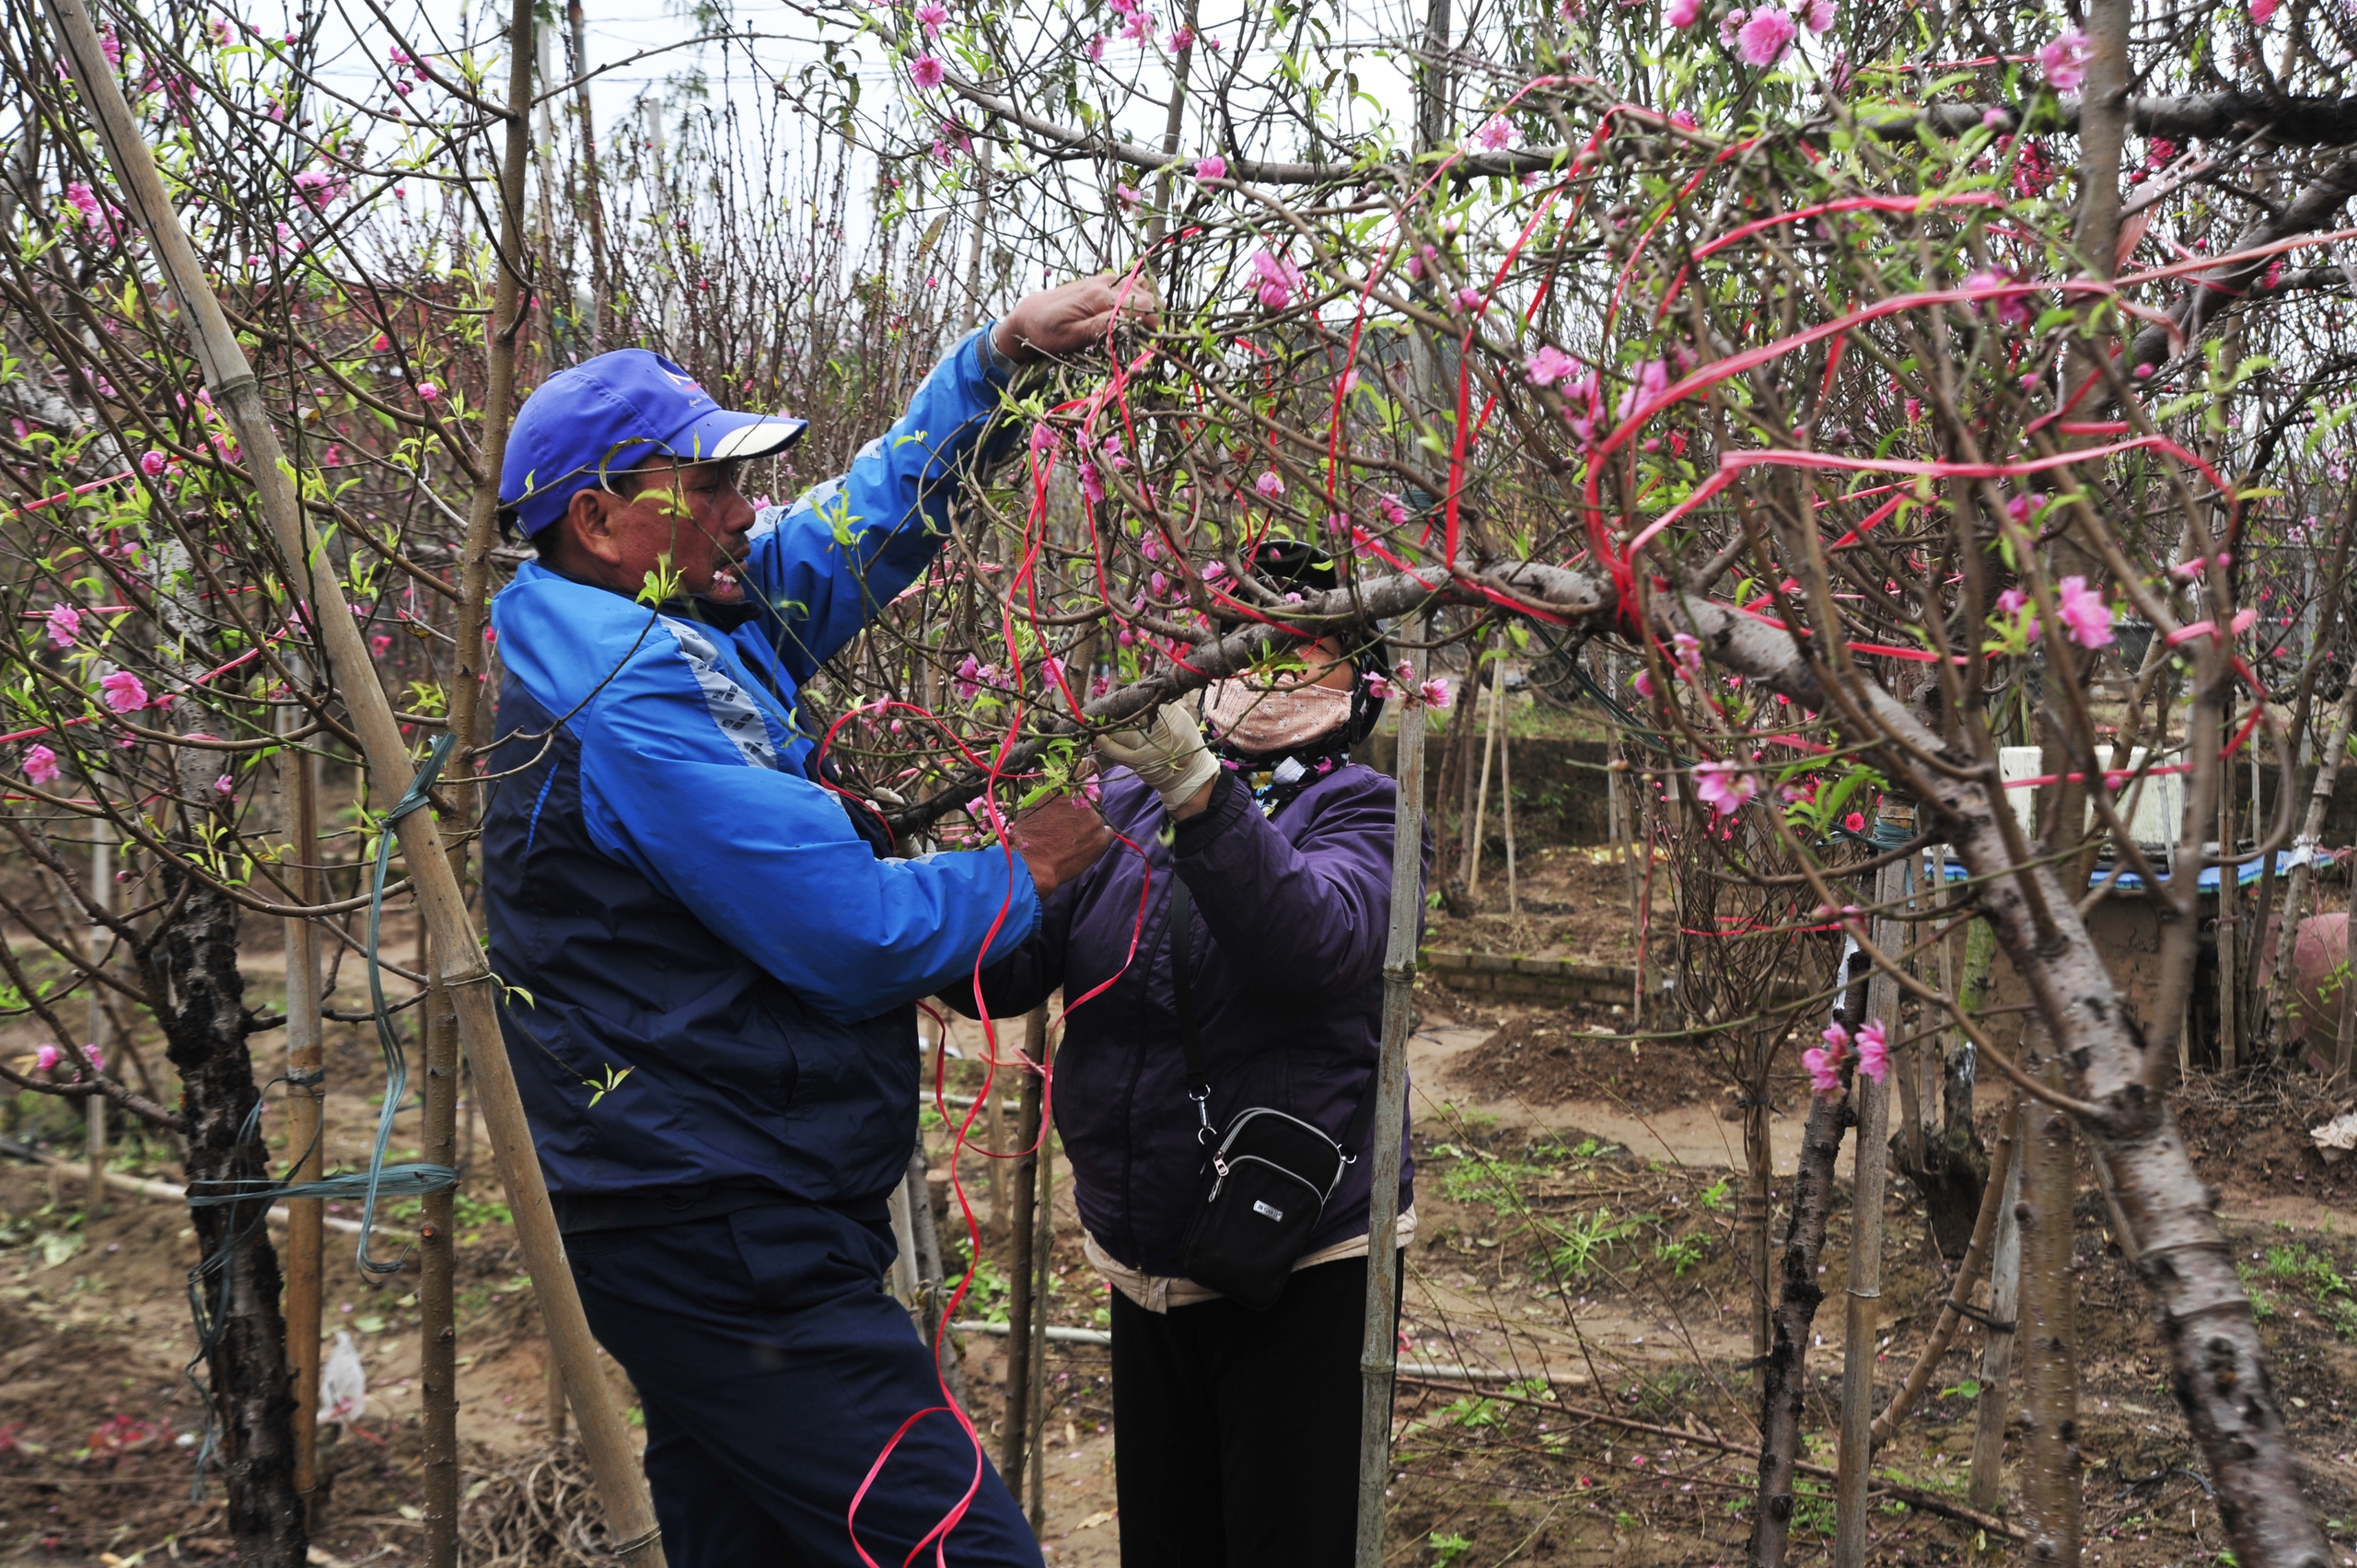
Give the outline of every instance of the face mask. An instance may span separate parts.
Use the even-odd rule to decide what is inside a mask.
[[[1352,709],[1351,690],[1302,684],[1270,689],[1235,679],[1215,682],[1206,690],[1203,714],[1217,738],[1237,751],[1257,755],[1291,750],[1332,733],[1349,722]]]

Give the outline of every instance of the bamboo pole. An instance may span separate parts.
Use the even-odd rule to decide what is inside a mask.
[[[424,1426],[425,1558],[427,1568],[457,1568],[460,1474],[457,1428],[458,1401],[456,1384],[454,1190],[447,1188],[425,1195],[420,1236],[420,1376]],[[458,1021],[448,994],[430,966],[424,1024],[424,1100],[422,1134],[423,1155],[429,1163],[457,1166]]]
[[[1395,830],[1377,1092],[1369,1152],[1371,1180],[1367,1290],[1361,1365],[1363,1404],[1355,1561],[1358,1568],[1382,1568],[1386,1495],[1389,1476],[1399,1261],[1396,1245],[1402,1122],[1405,1112],[1408,1039],[1412,1028],[1416,945],[1421,914],[1423,783],[1423,708],[1403,694],[1399,718]]]
[[[1019,1154],[1012,1176],[1013,1201],[1010,1220],[1010,1325],[1005,1377],[1005,1403],[1000,1469],[1011,1493],[1021,1500],[1028,1448],[1029,1394],[1033,1338],[1030,1332],[1038,1185],[1036,1165],[1039,1151],[1043,1082],[1036,1072],[1022,1069],[1017,1132]],[[1024,1060],[1036,1063],[1044,1052],[1045,1006],[1025,1016]]]
[[[317,1413],[320,1361],[324,1227],[323,1200],[314,1198],[287,1201],[285,1319],[289,1361],[294,1381],[296,1489],[305,1500],[308,1533],[319,1528]],[[307,918],[285,921],[286,1097],[291,1181],[317,1181],[323,1173],[323,1054],[319,943],[317,929]],[[288,796],[292,892],[304,906],[319,903],[318,765],[312,751],[297,744],[281,754],[282,787]],[[280,709],[281,728],[294,724],[295,708]]]
[[[353,672],[338,683],[378,799],[396,799],[415,774],[415,765],[333,570],[308,524],[253,372],[180,221],[105,56],[83,0],[43,0],[84,103],[88,104],[127,208],[145,233],[189,330],[206,385],[241,445],[242,460],[332,670]],[[495,998],[473,923],[432,816],[418,810],[401,819],[396,829],[434,939],[435,970],[457,1002],[461,1031],[525,1262],[578,1403],[587,1454],[616,1556],[646,1568],[663,1562],[658,1529],[626,1426],[600,1371],[500,1032]],[[501,452],[486,449],[484,463],[495,473]],[[528,57],[517,63],[528,85]]]
[[[1874,1370],[1880,1316],[1883,1212],[1887,1161],[1888,1084],[1858,1072],[1852,1082],[1859,1122],[1854,1167],[1840,1446],[1837,1464],[1835,1568],[1861,1568],[1866,1560]],[[1898,994],[1895,979],[1878,969],[1868,981],[1867,1018],[1897,1033]],[[1904,842],[1914,834],[1914,807],[1886,796],[1879,812],[1877,840]],[[1886,908],[1907,901],[1914,889],[1910,863],[1902,861],[1882,868],[1876,902]],[[1875,919],[1875,945],[1889,954],[1904,948],[1910,928],[1903,921],[1885,916]]]

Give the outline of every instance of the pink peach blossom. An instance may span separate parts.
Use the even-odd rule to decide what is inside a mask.
[[[1526,358],[1527,377],[1534,386],[1546,387],[1562,380],[1577,369],[1576,362],[1560,349],[1549,343],[1541,347]]]
[[[128,671],[117,670],[103,677],[100,682],[105,704],[116,714],[128,714],[148,705],[148,694],[139,678]]]
[[[2038,62],[2049,85],[2059,93],[2075,92],[2083,85],[2091,45],[2086,34],[2080,28],[2071,27],[2040,47],[2037,53]]]
[[[1856,1040],[1860,1071],[1877,1083],[1885,1082],[1888,1070],[1888,1048],[1886,1029],[1883,1021],[1877,1017],[1868,1022],[1859,1032]]]
[[[1780,62],[1790,49],[1798,29],[1791,16],[1779,6],[1765,4],[1753,11],[1737,32],[1737,52],[1746,64],[1763,69]]]
[[[1759,781],[1756,774],[1741,771],[1737,762],[1704,762],[1695,768],[1696,796],[1720,815],[1733,815],[1759,790]]]
[[[2059,613],[2073,640],[2088,649],[2104,647],[2114,640],[2112,610],[2100,590],[2089,587],[2083,576],[2064,577],[2059,587]]]

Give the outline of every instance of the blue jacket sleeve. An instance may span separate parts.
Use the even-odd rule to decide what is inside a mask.
[[[1183,824],[1174,842],[1173,862],[1225,960],[1255,991],[1303,1000],[1350,989],[1380,975],[1387,945],[1396,805],[1391,782],[1370,772],[1364,780],[1320,793],[1315,818],[1296,843],[1262,815],[1233,775],[1224,775],[1206,822]]]
[[[742,688],[659,625],[625,662],[592,708],[581,715],[583,807],[595,841],[693,911],[714,933],[829,1017],[855,1022],[939,990],[973,966],[979,954],[1009,955],[1037,930],[1040,902],[1022,860],[998,850],[935,854],[917,860],[877,860],[830,792],[810,780],[761,761],[763,751],[729,730]]]
[[[1044,901],[1037,934],[1004,957],[982,967],[978,986],[970,974],[958,976],[940,994],[940,1000],[969,1017],[981,1017],[984,1005],[994,1020],[1016,1017],[1045,1003],[1063,981],[1063,966],[1079,882],[1069,882],[1052,891]]]
[[[766,515],[756,524],[746,570],[749,586],[776,617],[779,656],[795,679],[804,680],[925,569],[946,538],[958,467],[982,439],[1010,373],[987,347],[987,324],[960,343],[923,381],[903,415],[887,433],[861,448],[847,473],[813,487],[789,506]]]

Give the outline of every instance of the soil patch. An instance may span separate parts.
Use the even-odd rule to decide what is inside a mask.
[[[2304,1072],[2269,1064],[2231,1073],[2195,1073],[2172,1094],[2180,1127],[2200,1169],[2228,1199],[2305,1196],[2330,1203],[2357,1198],[2357,1157],[2328,1166],[2308,1136],[2308,1130],[2357,1107],[2357,1095]]]
[[[1625,1013],[1616,1019],[1613,1008],[1594,1007],[1532,1010],[1508,1017],[1487,1041],[1458,1055],[1451,1068],[1452,1080],[1486,1098],[1520,1098],[1540,1105],[1597,1099],[1620,1103],[1631,1110],[1655,1111],[1724,1100],[1731,1111],[1735,1103],[1725,1073],[1716,1056],[1692,1044],[1611,1038],[1626,1022]]]

